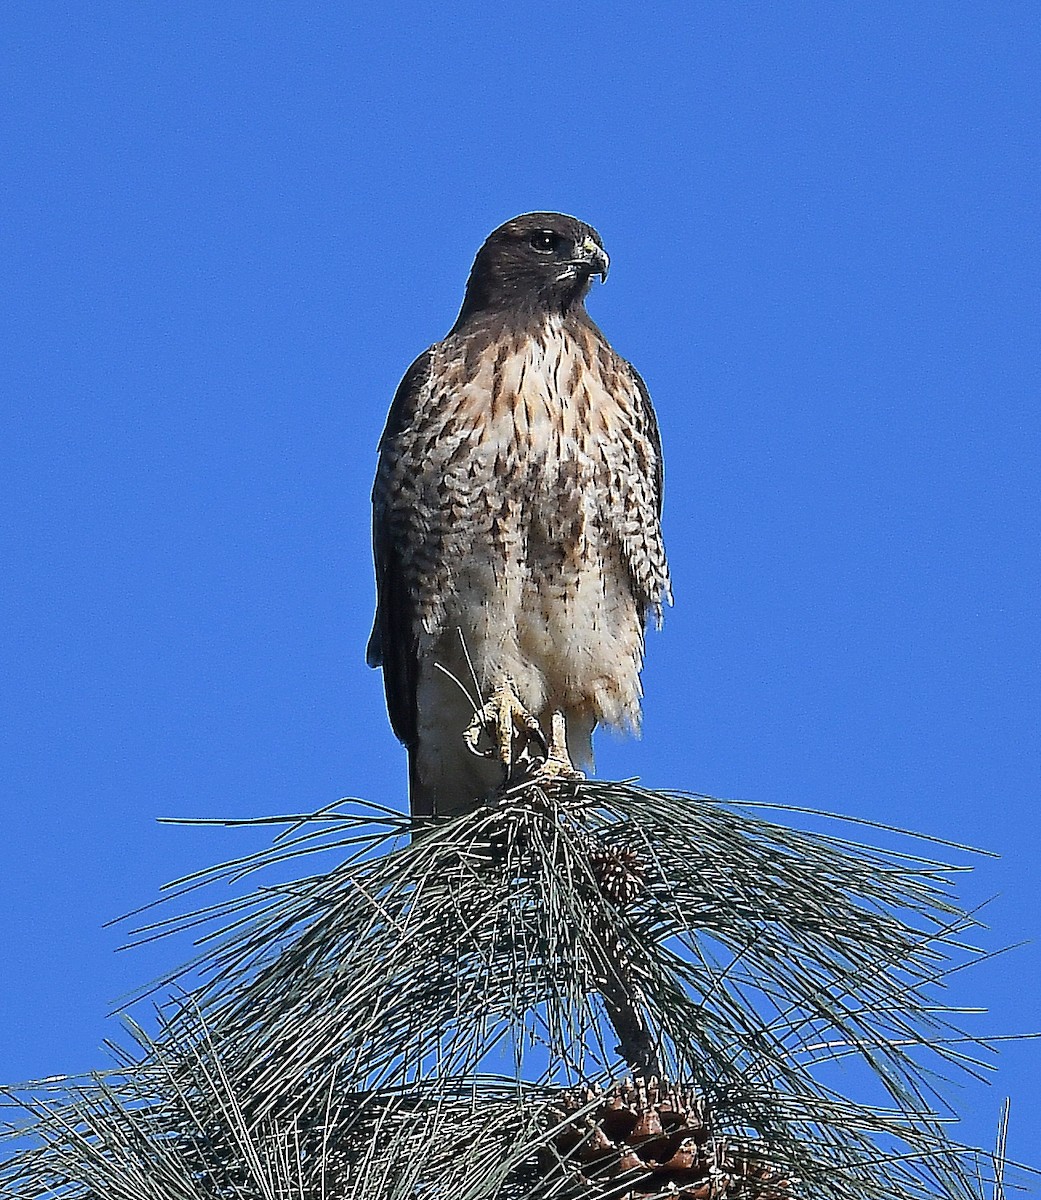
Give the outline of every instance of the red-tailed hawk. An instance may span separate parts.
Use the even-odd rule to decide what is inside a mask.
[[[382,668],[390,720],[408,751],[412,815],[451,815],[474,808],[503,780],[503,766],[472,754],[463,739],[477,707],[508,692],[548,731],[553,713],[563,714],[568,753],[580,765],[591,762],[591,733],[597,724],[638,731],[645,623],[671,596],[661,531],[662,461],[658,429],[647,389],[636,369],[614,352],[583,307],[594,274],[607,279],[608,257],[594,228],[558,213],[531,213],[513,219],[492,232],[476,256],[458,318],[447,336],[414,361],[398,388],[380,444],[374,494],[374,545],[378,601],[367,661]]]

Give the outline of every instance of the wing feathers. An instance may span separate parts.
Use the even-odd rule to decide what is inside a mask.
[[[415,598],[399,555],[400,540],[394,537],[386,486],[389,469],[387,454],[401,431],[410,424],[417,405],[429,380],[431,351],[427,350],[412,363],[397,389],[380,443],[380,460],[373,492],[373,543],[377,588],[377,609],[366,656],[369,666],[382,667],[389,716],[396,736],[409,748],[416,744],[416,700],[418,669],[414,613]]]

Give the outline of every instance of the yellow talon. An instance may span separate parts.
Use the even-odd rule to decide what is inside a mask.
[[[550,751],[536,719],[525,708],[517,695],[512,677],[505,676],[495,689],[491,698],[475,713],[464,733],[464,739],[471,752],[481,757],[498,759],[504,766],[508,778],[513,774],[514,765],[531,756],[526,753],[530,742],[536,742],[540,757],[546,757]],[[491,744],[486,748],[480,747],[481,734],[487,735]]]

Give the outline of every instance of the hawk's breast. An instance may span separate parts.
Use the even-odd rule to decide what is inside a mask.
[[[439,497],[430,496],[441,561],[434,588],[428,573],[424,625],[428,634],[463,632],[483,683],[511,673],[534,712],[552,697],[559,708],[588,711],[593,719],[617,725],[637,722],[643,619],[617,533],[626,520],[625,481],[633,472],[626,461],[642,434],[635,416],[632,383],[613,354],[588,329],[568,330],[561,321],[547,320],[542,328],[526,336],[502,337],[467,365],[464,354],[443,374],[441,395],[431,397],[440,429],[429,445],[442,462],[436,477]]]
[[[507,338],[484,352],[475,373],[461,383],[446,415],[468,427],[473,437],[471,449],[493,469],[498,482],[537,488],[540,493],[560,481],[566,486],[577,462],[600,474],[610,469],[611,446],[632,414],[628,396],[605,377],[604,361],[610,361],[587,330],[567,331],[562,320],[547,320],[541,330],[523,337]]]

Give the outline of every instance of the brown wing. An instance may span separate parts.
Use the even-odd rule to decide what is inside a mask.
[[[663,605],[672,603],[668,566],[661,534],[660,519],[662,509],[664,469],[660,435],[656,417],[645,382],[630,362],[617,358],[620,369],[619,385],[625,389],[632,408],[633,426],[624,442],[624,469],[619,473],[618,522],[616,533],[623,556],[629,571],[634,595],[645,617],[652,614],[657,625],[661,625]]]
[[[402,557],[405,548],[392,523],[390,498],[387,493],[387,450],[408,428],[413,419],[418,400],[429,379],[431,354],[429,349],[414,361],[398,386],[379,445],[380,459],[373,491],[373,546],[377,591],[376,613],[366,655],[369,666],[382,668],[389,717],[396,736],[410,749],[416,744],[416,694],[418,667],[415,628],[415,598]]]
[[[655,459],[654,489],[657,515],[661,517],[663,502],[664,474],[664,459],[659,428],[656,416],[646,383],[632,363],[625,360],[637,386],[642,402],[642,412],[645,422],[645,433],[653,447]]]

